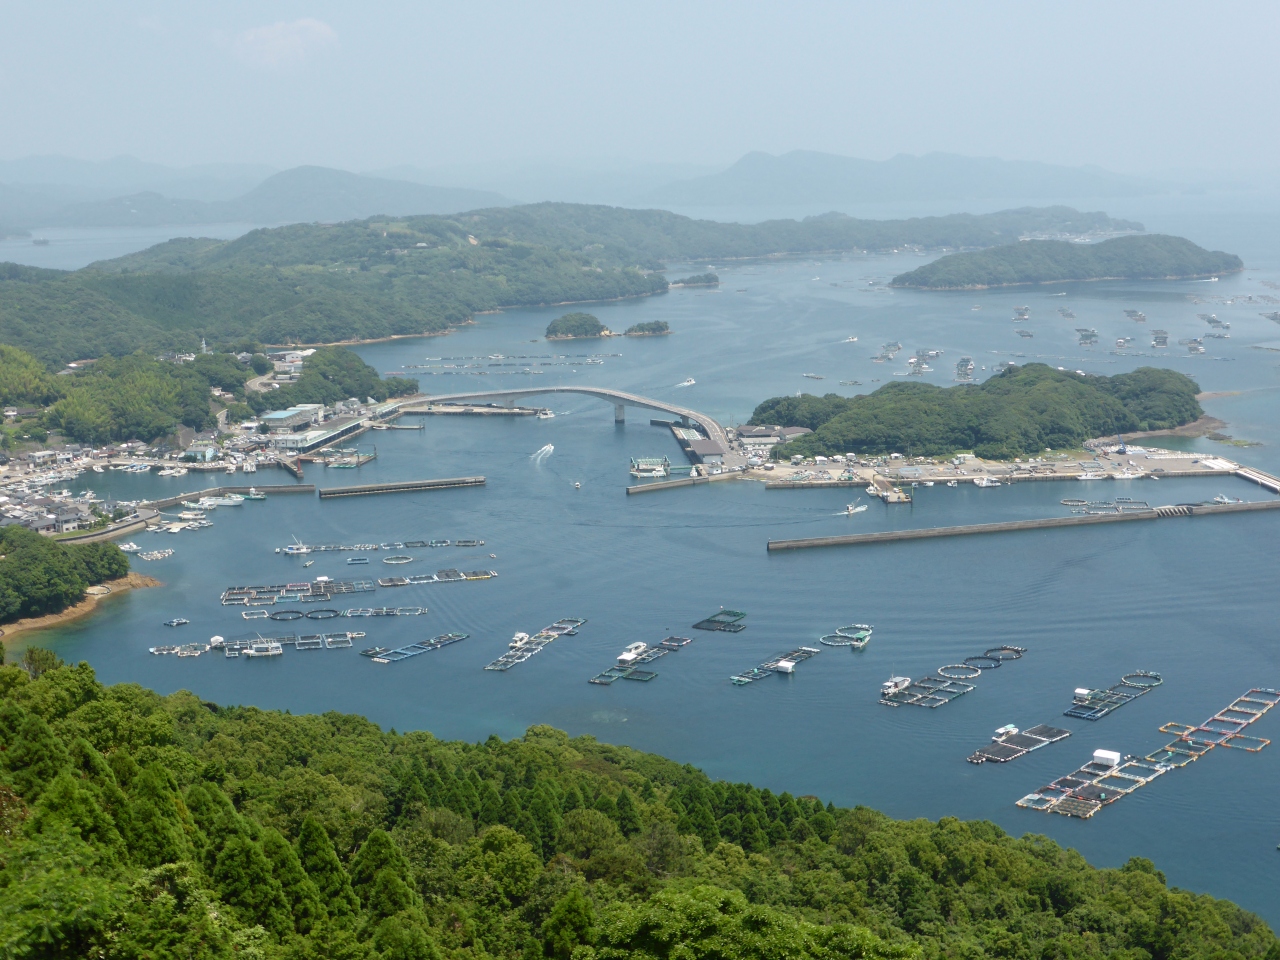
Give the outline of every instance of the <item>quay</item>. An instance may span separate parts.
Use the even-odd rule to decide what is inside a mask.
[[[482,486],[486,483],[486,478],[482,476],[471,477],[408,481],[325,488],[319,490],[319,498],[325,498],[407,492],[412,492],[454,488]]]
[[[920,528],[847,535],[767,541],[768,552],[834,546],[849,546],[910,540],[997,533],[1122,522],[1280,509],[1280,500],[1224,504],[1169,505],[1143,510],[1111,514],[1096,514],[944,527]]]
[[[228,493],[247,494],[250,490],[269,495],[304,493],[309,494],[314,492],[316,488],[311,484],[280,484],[276,485],[236,485],[212,487],[196,491],[189,491],[176,496],[152,501],[144,501],[143,505],[155,511],[178,505],[186,501],[195,500],[208,496],[220,496]]]
[[[739,472],[723,472],[723,473],[704,476],[681,478],[670,480],[628,485],[625,489],[628,496],[636,494],[696,485],[725,480],[736,479],[743,475]]]

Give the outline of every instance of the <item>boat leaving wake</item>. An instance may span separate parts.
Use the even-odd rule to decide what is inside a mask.
[[[537,464],[541,463],[554,452],[554,446],[551,444],[547,444],[531,455],[530,459]]]
[[[676,385],[677,388],[682,387],[687,387],[695,385],[696,381],[692,378],[689,378],[684,381]]]

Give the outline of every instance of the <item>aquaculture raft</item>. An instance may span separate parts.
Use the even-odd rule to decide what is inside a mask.
[[[1069,731],[1044,724],[1040,724],[1024,731],[1009,731],[993,739],[992,743],[980,748],[967,758],[969,762],[979,764],[989,761],[1001,763],[1016,759],[1034,750],[1066,738],[1070,735]]]
[[[736,685],[745,685],[775,673],[791,674],[798,663],[808,659],[820,653],[820,649],[811,647],[800,647],[793,650],[776,656],[770,660],[739,674],[730,677],[731,682]]]
[[[372,592],[376,589],[372,580],[339,581],[329,580],[317,580],[274,585],[242,586],[228,587],[221,595],[221,604],[226,605],[271,606],[280,601],[291,602],[321,602],[329,600],[334,596],[356,593]]]
[[[1092,761],[1066,777],[1062,777],[1017,801],[1016,806],[1086,819],[1095,814],[1102,806],[1112,803],[1161,775],[1188,765],[1218,746],[1258,752],[1271,742],[1266,739],[1244,735],[1242,731],[1280,703],[1280,692],[1269,688],[1253,688],[1201,724],[1194,727],[1177,723],[1168,723],[1159,728],[1162,732],[1178,734],[1177,739],[1160,749],[1140,758],[1128,757],[1115,766]]]
[[[652,671],[640,669],[641,664],[649,663],[671,652],[677,651],[691,643],[692,638],[668,637],[659,643],[648,647],[627,664],[620,664],[610,667],[594,677],[590,678],[588,682],[601,685],[608,685],[619,679],[646,681],[654,679],[658,674]]]
[[[1004,662],[1019,659],[1026,652],[1026,648],[1009,645],[987,649],[984,654],[966,658],[962,663],[945,665],[939,668],[936,673],[910,682],[907,686],[889,693],[881,692],[880,703],[889,706],[911,705],[935,709],[976,689],[975,685],[965,681],[981,676],[983,672],[999,668]]]
[[[721,608],[719,612],[694,624],[693,628],[707,631],[740,632],[746,628],[746,624],[740,622],[748,616],[745,612]]]
[[[233,639],[212,638],[210,647],[223,650],[227,658],[273,656],[283,653],[283,646],[293,646],[295,650],[340,649],[351,647],[353,639],[365,636],[360,632],[335,632],[302,635],[293,633],[273,636],[267,636],[257,633]]]
[[[1065,716],[1094,721],[1100,719],[1121,706],[1147,693],[1164,682],[1159,674],[1146,671],[1136,671],[1125,675],[1117,684],[1104,690],[1078,689],[1073,698],[1073,706],[1064,712]]]
[[[377,585],[385,588],[445,582],[454,582],[466,580],[484,580],[494,578],[498,576],[497,572],[492,570],[480,570],[463,572],[455,569],[438,570],[435,574],[422,574],[403,577],[394,577],[378,578]]]
[[[824,635],[819,638],[819,643],[828,646],[847,646],[854,650],[862,650],[870,640],[874,628],[867,624],[852,624],[847,626],[839,627],[831,634]]]
[[[588,621],[584,618],[564,618],[544,628],[532,636],[517,634],[510,643],[508,652],[484,667],[485,670],[504,671],[531,658],[558,637],[564,635],[575,635],[578,628]]]
[[[450,633],[434,637],[425,641],[421,641],[396,649],[391,649],[383,647],[372,647],[360,651],[361,655],[371,658],[375,663],[386,663],[397,662],[424,653],[436,650],[448,645],[467,639],[469,635],[462,633]]]

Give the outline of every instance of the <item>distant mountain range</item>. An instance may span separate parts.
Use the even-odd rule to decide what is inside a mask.
[[[885,161],[871,161],[811,151],[795,151],[778,156],[760,152],[749,153],[723,172],[670,183],[647,194],[644,199],[654,206],[687,207],[843,204],[888,202],[977,200],[982,199],[1017,200],[1128,197],[1165,192],[1171,187],[1155,181],[1115,174],[1095,167],[1067,167],[1043,163],[931,153],[922,156],[900,155]]]
[[[0,235],[40,227],[101,227],[186,225],[233,222],[272,224],[359,219],[381,214],[394,215],[440,214],[478,208],[511,205],[514,201],[496,192],[450,187],[435,187],[306,165],[270,175],[230,199],[177,198],[153,189],[107,198],[91,196],[104,190],[84,183],[0,185]],[[0,176],[5,170],[10,164],[0,164]],[[55,164],[49,175],[61,172]]]

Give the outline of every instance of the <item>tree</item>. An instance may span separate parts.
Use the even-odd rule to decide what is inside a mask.
[[[135,861],[147,868],[193,858],[194,851],[188,836],[189,818],[177,792],[177,784],[171,772],[161,765],[154,763],[144,768],[130,784],[130,800],[128,822],[128,848]]]
[[[338,857],[328,834],[315,817],[307,816],[302,823],[297,843],[299,859],[303,868],[318,890],[320,899],[331,916],[340,917],[355,914],[359,908],[359,902],[352,888],[351,879]]]
[[[37,679],[45,672],[56,669],[64,665],[62,660],[50,650],[38,647],[28,647],[23,651],[22,665],[33,679]]]
[[[641,828],[640,816],[633,796],[627,788],[623,787],[619,794],[616,805],[617,811],[617,821],[620,829],[625,836],[633,836],[639,832]]]
[[[294,929],[294,921],[280,883],[273,874],[272,865],[258,845],[246,836],[237,835],[230,838],[219,854],[211,876],[220,899],[237,910],[240,917],[248,924],[258,924],[276,936],[283,937]]]
[[[377,875],[387,868],[403,881],[408,881],[412,873],[406,858],[386,831],[374,830],[362,845],[351,863],[350,875],[352,888],[366,906],[370,905],[370,898]]]
[[[0,759],[18,793],[28,800],[33,800],[45,787],[68,763],[68,754],[60,739],[54,736],[47,723],[41,717],[27,713],[18,726],[16,735]]]
[[[578,886],[574,886],[568,893],[555,903],[549,916],[542,926],[543,948],[546,956],[559,960],[571,960],[575,946],[594,944],[596,937],[594,911]]]
[[[325,913],[316,886],[304,870],[296,851],[278,831],[267,826],[262,833],[262,850],[271,866],[273,876],[280,884],[284,898],[292,913],[294,930],[305,935]]]

